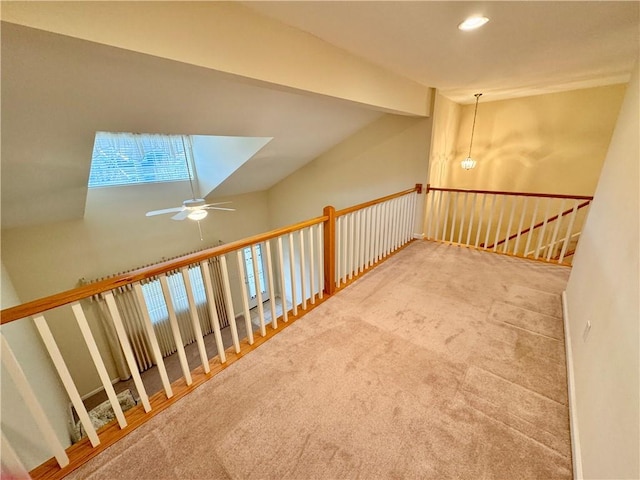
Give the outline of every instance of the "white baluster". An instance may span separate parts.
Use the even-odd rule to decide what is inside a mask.
[[[534,254],[534,258],[537,259],[539,258],[540,250],[543,240],[545,236],[552,200],[548,198],[546,203],[547,203],[545,211],[543,223],[540,234],[539,233],[536,249]]]
[[[282,237],[277,237],[277,247],[279,267],[281,296],[283,315],[283,320],[285,323],[288,322],[288,309],[286,291],[286,284],[284,266],[283,246],[282,241]]]
[[[521,234],[524,223],[528,201],[528,197],[524,197],[522,204],[522,210],[518,228],[517,233],[516,240],[513,251],[514,255],[518,255],[518,250],[521,237]]]
[[[296,282],[295,255],[293,236],[291,232],[288,235],[290,259],[290,271],[291,285],[293,304],[293,316],[297,315],[298,309],[297,295],[296,288]]]
[[[354,269],[354,251],[355,237],[354,226],[355,214],[351,213],[346,216],[348,220],[348,251],[347,256],[348,278],[350,281],[353,277]]]
[[[271,244],[268,239],[265,243],[266,252],[267,268],[267,276],[268,286],[270,294],[270,309],[272,321],[272,327],[276,330],[278,326],[277,323],[275,286],[273,276],[273,269],[271,249]]]
[[[220,324],[217,309],[217,304],[213,287],[213,282],[211,277],[210,264],[208,260],[205,260],[200,263],[200,270],[203,281],[205,293],[207,300],[207,306],[211,324],[213,329],[214,337],[219,358],[221,363],[226,363],[226,355],[222,339]],[[205,373],[209,373],[210,369],[206,349],[202,341],[202,334],[197,314],[193,320],[194,324],[194,329],[197,333],[198,345]],[[187,273],[183,270],[183,277],[187,288],[187,292],[191,292],[191,283]],[[196,311],[195,299],[192,294],[189,302],[191,311]],[[235,319],[228,323],[235,326]]]
[[[458,244],[462,244],[462,239],[464,228],[466,212],[466,206],[468,198],[468,193],[464,191],[463,196],[461,214],[460,224],[459,225]]]
[[[564,208],[565,200],[562,198],[559,211],[558,216],[555,227],[553,231],[552,238],[547,253],[546,260],[549,261],[554,250],[555,245],[560,225],[563,219],[562,215]]]
[[[341,257],[341,244],[343,240],[342,237],[342,221],[343,217],[336,217],[336,229],[335,250],[336,264],[336,287],[339,288],[341,283],[342,274],[341,271],[343,263]]]
[[[360,249],[361,231],[360,233],[361,228],[360,209],[359,211],[354,212],[355,234],[354,263],[354,274],[357,276],[360,271],[360,257],[361,247]]]
[[[139,305],[143,320],[143,324],[148,338],[150,342],[154,358],[157,364],[158,370],[167,398],[171,398],[173,394],[161,352],[160,351],[157,339],[148,311],[148,307],[145,300],[140,283],[136,281],[133,285],[135,295]]]
[[[512,199],[511,210],[510,212],[508,226],[503,249],[503,253],[508,253],[509,238],[512,235],[511,230],[513,223],[514,216],[515,212],[515,208],[517,203],[517,197],[513,196]]]
[[[304,234],[303,230],[299,230],[300,263],[301,287],[302,307],[305,311],[307,307],[307,300],[306,277],[306,261],[307,259],[305,249]]]
[[[231,330],[234,347],[236,353],[240,353],[240,347],[235,315],[229,279],[227,263],[225,255],[219,257],[221,269],[225,302],[225,305]]]
[[[33,317],[35,325],[40,335],[66,391],[73,405],[93,447],[101,444],[93,426],[77,389],[64,360],[45,319],[42,315],[37,315]],[[3,451],[3,458],[5,452]]]
[[[479,243],[479,239],[481,234],[482,228],[482,224],[484,217],[485,206],[486,202],[487,194],[482,194],[482,200],[480,210],[480,214],[479,218],[474,247],[478,249]]]
[[[319,224],[317,230],[317,242],[318,248],[316,249],[317,253],[318,274],[319,280],[318,286],[319,294],[319,298],[323,300],[324,282],[324,278],[323,249],[323,224]]]
[[[436,240],[438,240],[439,236],[442,208],[442,201],[443,193],[445,193],[441,191],[437,191],[438,197],[436,213],[435,228],[434,237],[432,237]]]
[[[449,208],[450,200],[450,196],[449,192],[441,192],[444,194],[445,200],[444,199],[445,204],[444,221],[442,235],[442,241],[446,241],[447,228],[448,224]]]
[[[177,351],[183,374],[187,385],[191,385],[192,381],[190,370],[184,349],[184,345],[179,328],[175,311],[175,306],[169,290],[167,275],[161,275],[159,278],[168,313],[170,326]]]
[[[240,282],[240,286],[243,309],[243,313],[248,342],[251,346],[254,342],[253,327],[251,321],[247,290],[247,281],[244,269],[244,254],[243,250],[237,250],[236,253]]]
[[[119,424],[120,428],[126,427],[127,423],[121,408],[114,389],[94,339],[83,311],[79,303],[75,302],[72,306],[72,310],[82,334],[98,374]]]
[[[456,221],[457,217],[458,201],[458,192],[455,192],[454,195],[453,211],[453,215],[451,223],[450,236],[450,240],[449,240],[452,244],[454,241],[454,237]]]
[[[492,198],[491,206],[489,216],[487,227],[486,235],[484,245],[484,246],[485,251],[488,247],[489,238],[491,230],[492,223],[495,206],[497,195],[493,195]]]
[[[529,255],[529,250],[531,242],[533,237],[534,229],[535,224],[540,201],[540,197],[536,197],[531,223],[527,237],[527,240],[525,246],[524,255],[525,257]]]
[[[309,260],[310,270],[309,274],[310,286],[310,301],[312,305],[315,304],[315,266],[314,237],[313,233],[314,229],[313,225],[309,227],[308,232],[309,256]]]
[[[568,246],[572,235],[572,232],[579,204],[577,200],[574,202],[574,206],[570,215],[569,222],[564,240],[563,239],[563,244],[559,258],[558,263],[562,263]]]
[[[112,319],[119,342],[127,364],[145,411],[146,412],[151,411],[151,406],[134,357],[127,335],[112,292],[108,291],[104,295],[105,300]]]
[[[472,231],[474,216],[475,218],[475,210],[477,195],[478,194],[474,193],[472,195],[472,202],[469,216],[468,229],[467,236],[465,244],[470,246],[470,240]]]
[[[260,326],[260,330],[261,336],[266,337],[266,330],[264,314],[262,291],[264,286],[262,285],[261,280],[259,273],[257,253],[257,249],[255,244],[250,246],[252,257],[252,263],[255,291],[256,289],[256,295],[259,318]]]
[[[31,414],[47,445],[51,450],[59,465],[63,467],[69,464],[69,460],[64,448],[60,442],[54,430],[30,385],[21,367],[4,335],[0,334],[0,351],[2,364],[6,367],[7,372],[14,383],[18,392],[24,401]]]
[[[500,209],[499,220],[497,225],[495,238],[493,247],[493,251],[497,253],[498,244],[502,225],[505,207],[505,203],[507,202],[508,198],[509,197],[503,195]]]

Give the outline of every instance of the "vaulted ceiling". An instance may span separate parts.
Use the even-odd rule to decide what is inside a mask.
[[[79,32],[84,24],[71,22],[68,36],[3,21],[2,30],[2,228],[81,218],[84,212],[93,136],[96,130],[182,134],[274,137],[272,141],[217,188],[216,195],[230,195],[266,189],[391,109],[333,98],[312,88],[308,91],[275,84],[269,67],[290,53],[304,59],[304,43],[243,51],[253,53],[269,83],[218,71],[193,61],[153,55],[97,39],[91,42]],[[308,32],[304,40],[322,41],[344,52],[345,57],[370,62],[376,82],[386,70],[392,78],[405,79],[408,90],[432,86],[459,103],[472,102],[474,92],[483,91],[486,101],[626,81],[638,54],[639,3],[631,2],[246,2],[232,6],[231,13],[270,19],[259,31],[252,22],[252,31]],[[461,32],[455,26],[468,15],[482,13],[491,21],[479,31]],[[215,60],[237,51],[219,42],[207,46]],[[379,92],[373,83],[351,88],[341,77],[342,86],[355,94]],[[58,21],[49,14],[34,15],[34,24]],[[106,13],[122,3],[98,2]],[[223,19],[216,18],[209,31],[223,29]],[[313,57],[297,68],[311,70],[315,67]],[[134,8],[154,8],[155,2],[143,2]],[[321,81],[331,85],[331,72]],[[205,20],[197,28],[207,30]],[[133,40],[144,43],[145,36]],[[190,42],[188,35],[179,42]]]

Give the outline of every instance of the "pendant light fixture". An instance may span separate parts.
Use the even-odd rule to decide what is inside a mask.
[[[481,95],[482,97],[482,93],[478,93],[474,95],[476,97],[476,101],[474,113],[470,143],[469,152],[467,157],[461,163],[462,168],[466,170],[473,169],[476,165],[477,162],[471,156],[472,147],[475,127],[478,106],[478,102]]]

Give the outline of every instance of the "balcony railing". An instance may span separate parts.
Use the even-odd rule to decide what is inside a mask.
[[[421,193],[421,185],[411,189],[339,211],[326,206],[322,216],[289,226],[109,278],[54,295],[2,310],[1,323],[33,321],[55,369],[87,436],[66,449],[40,404],[45,400],[37,397],[5,336],[1,335],[3,363],[15,388],[28,408],[53,458],[28,472],[34,478],[62,478],[204,382],[302,316],[413,240],[413,228],[417,194]],[[51,331],[47,317],[77,325],[115,417],[114,422],[95,430],[76,384],[69,370],[65,356]],[[141,404],[125,412],[121,407],[105,364],[104,352],[100,351],[85,311],[88,299],[96,296],[104,299],[106,312],[131,375]],[[168,312],[169,328],[176,347],[183,377],[170,383],[157,336],[142,289],[142,282],[159,280]],[[187,295],[191,323],[200,356],[200,366],[190,371],[167,277],[180,273]],[[208,359],[189,274],[192,268],[199,268],[202,277],[217,355]],[[131,344],[139,339],[140,334],[149,345],[161,379],[162,391],[148,395]],[[124,309],[118,307],[116,297],[123,288],[131,291],[141,315],[142,329],[133,336]],[[252,251],[253,280],[256,294],[259,326],[254,332],[248,300],[243,252],[247,247]],[[13,449],[3,433],[3,454],[15,477],[26,478],[27,473],[21,460],[21,452]],[[275,301],[270,302],[270,322],[266,321],[262,291],[279,292],[284,304],[282,315],[276,316]],[[217,305],[224,302],[233,345],[224,350]],[[256,252],[259,245],[266,261],[265,285],[261,284]],[[219,263],[220,278],[215,289],[209,264],[214,261]],[[240,336],[236,321],[236,309],[243,318],[246,336]],[[237,262],[239,277],[235,283],[229,274],[230,262]],[[239,292],[240,305],[234,305],[233,291]]]
[[[426,239],[451,243],[514,256],[570,265],[590,205],[593,197],[555,194],[436,188],[427,186]]]

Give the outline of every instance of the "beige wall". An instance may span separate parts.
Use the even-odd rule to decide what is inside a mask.
[[[577,428],[584,479],[636,479],[640,477],[639,354],[640,285],[639,280],[639,195],[640,133],[638,69],[637,65],[620,113],[597,187],[592,207],[581,238],[566,292],[569,329],[571,341],[577,416]],[[592,325],[586,340],[583,335],[587,321]]]
[[[472,155],[479,162],[474,170],[464,171],[460,166],[460,161],[467,156],[473,118],[474,104],[460,107],[460,122],[455,121],[458,107],[448,102],[441,102],[446,118],[437,121],[446,121],[446,130],[458,128],[457,133],[447,132],[447,138],[456,139],[455,153],[451,158],[449,148],[432,152],[431,160],[447,160],[441,171],[432,173],[441,175],[441,185],[435,177],[432,185],[460,188],[557,193],[584,195],[593,195],[625,90],[625,85],[615,85],[499,101],[479,103]],[[441,130],[437,139],[446,138]]]
[[[268,190],[270,221],[272,227],[278,227],[321,215],[324,206],[331,205],[340,209],[412,187],[416,183],[426,183],[428,151],[431,134],[431,120],[390,115],[386,115],[334,147]],[[415,232],[420,233],[422,228],[420,213]],[[421,212],[421,204],[415,211]]]
[[[431,89],[423,85],[359,58],[312,35],[257,13],[242,5],[232,2],[2,2],[2,19],[6,21],[204,67],[278,85],[343,99],[360,104],[369,105],[388,111],[417,115],[429,115]]]
[[[430,156],[429,157],[429,183],[435,187],[441,187],[446,185],[446,176],[451,165],[455,164],[458,159],[456,155],[457,141],[462,106],[455,102],[438,93],[435,96]]]
[[[197,224],[191,220],[174,221],[167,215],[146,218],[143,214],[149,210],[180,205],[182,199],[189,196],[188,183],[180,182],[164,186],[159,192],[150,185],[131,187],[114,187],[91,190],[88,196],[85,219],[2,231],[2,259],[12,277],[16,289],[21,298],[26,301],[57,293],[75,287],[80,278],[92,279],[128,270],[201,248],[228,242],[268,230],[267,194],[262,192],[217,199],[221,201],[232,200],[236,212],[213,212],[201,223],[204,241],[200,240]],[[100,384],[77,326],[68,308],[64,306],[46,317],[82,395],[99,388]],[[99,348],[103,353],[111,378],[117,378],[117,373],[110,356],[108,344],[101,325],[92,315],[87,316]],[[230,261],[231,282],[237,281],[237,272]],[[237,297],[233,304],[240,305]]]
[[[30,319],[25,319],[1,326],[2,334],[10,345],[33,391],[51,423],[60,441],[66,448],[70,443],[67,425],[68,415],[68,398],[51,363],[33,323]],[[20,453],[20,458],[27,469],[31,469],[53,456],[43,440],[43,436],[25,405],[24,401],[15,388],[3,365],[1,379],[0,417],[2,424],[2,431],[13,448]],[[4,309],[22,303],[2,262],[0,307]]]

